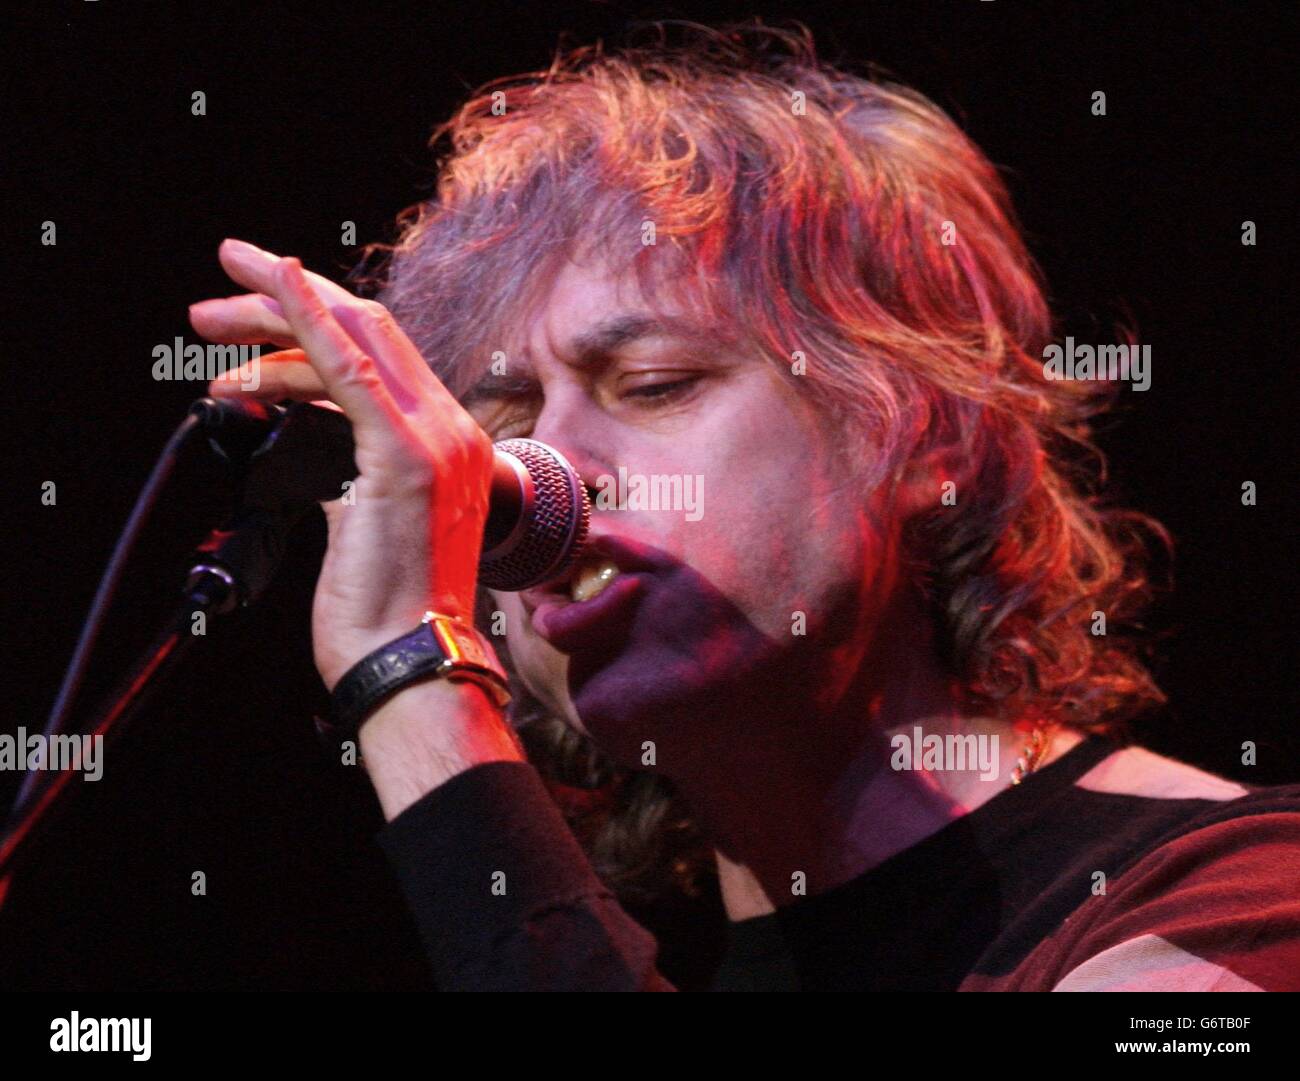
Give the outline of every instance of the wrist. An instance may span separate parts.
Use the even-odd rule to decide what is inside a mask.
[[[478,684],[437,679],[413,683],[400,689],[371,713],[359,729],[358,740],[368,775],[375,788],[387,821],[425,795],[473,766],[498,761],[526,761],[521,744],[502,712]]]
[[[431,610],[459,621],[468,627],[474,627],[474,607],[472,597],[468,600],[458,595],[439,592],[432,595],[432,600],[410,605],[392,606],[383,618],[364,627],[340,625],[337,620],[326,618],[319,601],[313,632],[317,670],[327,690],[332,693],[340,680],[358,661],[409,633],[420,624],[424,615]]]
[[[383,701],[405,685],[427,679],[464,680],[477,683],[497,707],[504,708],[510,700],[507,677],[489,641],[463,618],[428,610],[416,628],[387,642],[358,661],[338,680],[331,692],[334,724],[343,733],[355,733],[362,723]]]

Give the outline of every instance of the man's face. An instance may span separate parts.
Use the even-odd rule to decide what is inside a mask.
[[[788,702],[795,713],[817,693],[835,693],[863,658],[894,577],[893,549],[832,457],[834,435],[798,392],[796,376],[751,351],[729,345],[687,318],[655,319],[630,276],[615,279],[595,267],[568,263],[545,301],[507,354],[505,375],[487,375],[463,401],[494,440],[526,435],[560,449],[595,491],[625,496],[629,508],[593,506],[591,545],[609,558],[586,557],[578,564],[578,594],[606,585],[595,597],[575,602],[569,581],[519,593],[492,593],[495,606],[505,613],[508,647],[520,676],[540,699],[624,765],[636,765],[646,739],[699,754],[718,750],[719,726],[742,727],[761,693],[765,707]],[[676,506],[637,505],[636,487],[648,494],[657,483],[662,494],[680,493]],[[627,485],[615,489],[622,468]]]

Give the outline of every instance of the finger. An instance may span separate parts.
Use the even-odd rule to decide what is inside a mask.
[[[352,421],[359,441],[367,435],[390,438],[398,411],[374,359],[366,354],[330,313],[308,281],[297,258],[285,257],[277,263],[271,288],[308,359],[324,385],[326,396],[342,407]]]
[[[214,397],[223,398],[249,396],[266,401],[278,401],[286,399],[297,401],[309,401],[322,397],[325,393],[324,385],[303,350],[294,348],[255,358],[238,368],[224,373],[209,384],[208,393]]]
[[[269,343],[283,347],[292,347],[297,343],[278,303],[269,297],[259,294],[246,294],[238,296],[209,299],[190,306],[189,313],[191,324],[198,333],[208,340],[233,344],[254,344]]]
[[[342,491],[339,495],[327,501],[322,501],[318,504],[323,510],[327,526],[327,539],[332,542],[337,533],[346,509],[341,502],[343,494]]]
[[[455,399],[443,386],[383,305],[359,298],[324,277],[303,270],[304,276],[326,307],[345,329],[376,362],[387,387],[402,412],[413,413],[421,406],[421,399],[416,387],[434,393],[444,407],[455,403]],[[265,293],[274,293],[276,267],[282,258],[246,242],[228,238],[221,244],[220,257],[223,266],[234,281]]]
[[[428,406],[430,395],[442,409],[454,406],[459,410],[459,404],[437,377],[388,311],[382,305],[353,298],[353,303],[330,308],[332,313],[347,333],[356,341],[363,351],[375,359],[391,395],[403,413],[410,414]]]
[[[276,269],[281,257],[243,241],[227,237],[220,246],[218,254],[221,265],[231,279],[253,291],[269,295],[274,294]],[[356,302],[357,298],[342,287],[322,276],[303,269],[303,275],[327,304]]]

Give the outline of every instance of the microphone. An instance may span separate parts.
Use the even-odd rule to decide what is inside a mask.
[[[244,478],[240,507],[229,526],[213,532],[199,549],[201,561],[191,572],[191,580],[215,574],[231,587],[230,607],[251,602],[269,584],[294,523],[315,504],[345,495],[345,484],[357,477],[351,425],[342,412],[308,403],[273,405],[248,400],[202,398],[190,406],[216,454],[233,464]],[[479,575],[480,584],[497,591],[519,591],[557,576],[574,560],[586,542],[591,503],[581,478],[560,452],[536,440],[517,438],[496,442]]]

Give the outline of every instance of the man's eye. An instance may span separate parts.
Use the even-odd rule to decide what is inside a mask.
[[[690,376],[685,378],[654,383],[642,384],[634,387],[625,392],[625,397],[654,401],[672,400],[685,394],[699,382],[701,376]]]

